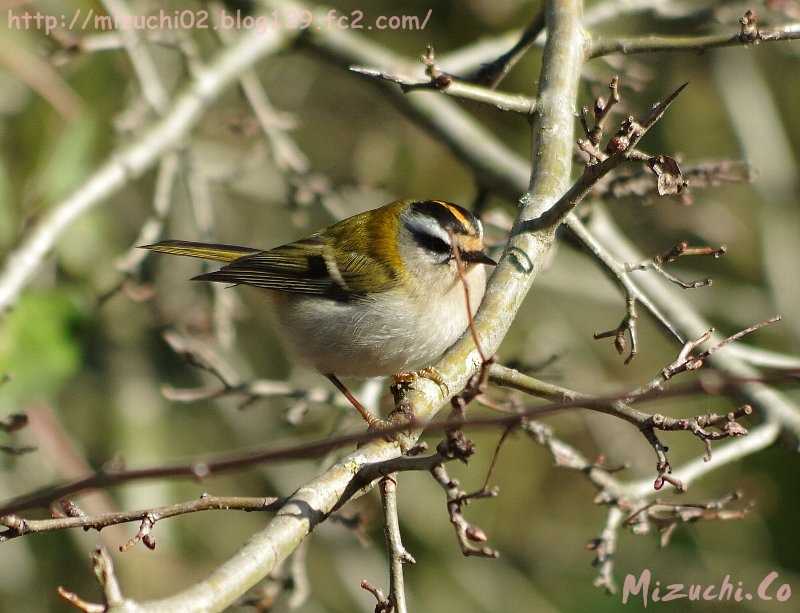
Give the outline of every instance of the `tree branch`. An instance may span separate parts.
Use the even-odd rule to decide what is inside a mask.
[[[532,113],[536,103],[535,99],[519,94],[513,94],[501,92],[460,80],[453,76],[445,73],[426,81],[360,66],[350,66],[351,71],[365,76],[397,84],[402,92],[406,93],[414,91],[436,91],[457,98],[474,101],[493,106],[502,111],[509,111],[526,115]]]
[[[403,546],[400,531],[397,507],[397,474],[389,474],[380,481],[380,488],[384,519],[384,532],[387,551],[389,558],[390,582],[390,589],[388,599],[393,606],[393,613],[408,613],[408,608],[406,603],[403,574],[403,564],[415,564],[414,559]]]
[[[714,48],[758,44],[762,42],[776,42],[800,39],[800,23],[790,23],[778,27],[762,30],[758,28],[756,16],[752,11],[748,11],[740,20],[740,31],[734,34],[727,33],[702,36],[652,36],[632,38],[600,39],[594,40],[588,50],[587,57],[594,58],[615,53],[620,53],[625,55],[646,53],[686,51],[691,52],[701,52]]]
[[[373,441],[348,456],[315,480],[298,490],[266,528],[255,536],[232,558],[221,566],[207,579],[167,599],[139,605],[138,610],[218,610],[227,606],[269,572],[280,561],[286,557],[333,507],[359,469],[367,463],[389,459],[401,452],[398,442]],[[580,3],[575,0],[548,3],[547,23],[551,36],[546,45],[540,83],[541,104],[534,117],[534,157],[537,161],[531,178],[530,189],[520,210],[520,221],[536,217],[548,209],[566,189],[572,158],[573,112],[575,105],[584,42],[580,21]],[[548,228],[535,233],[518,233],[513,236],[501,261],[489,283],[482,307],[475,321],[484,349],[490,354],[496,351],[554,239],[554,228]],[[480,365],[472,338],[462,338],[435,366],[453,393],[463,388]],[[418,420],[427,421],[449,400],[450,393],[426,378],[414,383],[408,397]],[[308,33],[313,37],[326,38],[333,44],[340,43],[347,32],[331,30]]]
[[[196,500],[142,510],[87,515],[83,513],[78,515],[39,520],[22,518],[15,515],[8,514],[0,516],[0,524],[8,529],[0,533],[0,543],[25,535],[73,528],[94,529],[99,531],[108,526],[137,521],[148,521],[151,527],[156,521],[180,515],[202,511],[215,510],[268,511],[277,510],[283,502],[280,498],[248,497],[220,497],[204,494]]]

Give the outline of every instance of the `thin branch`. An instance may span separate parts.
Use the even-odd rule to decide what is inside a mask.
[[[535,43],[544,30],[546,23],[544,10],[539,10],[531,21],[527,28],[521,34],[518,41],[507,51],[492,61],[483,64],[472,74],[467,76],[466,80],[495,89],[509,72]]]
[[[152,213],[142,226],[137,237],[126,254],[117,260],[116,267],[124,276],[117,286],[108,291],[100,299],[100,303],[109,298],[121,288],[127,278],[135,275],[147,257],[150,252],[139,248],[140,245],[151,244],[158,241],[162,235],[170,210],[175,199],[174,194],[175,188],[180,171],[181,163],[179,154],[171,153],[163,158],[159,165],[153,199]]]
[[[88,515],[83,513],[50,519],[28,519],[9,514],[0,516],[0,524],[8,529],[0,533],[0,543],[26,535],[74,528],[93,529],[98,531],[109,526],[138,521],[149,523],[150,529],[157,521],[180,515],[211,510],[270,511],[274,511],[281,507],[282,499],[273,497],[221,497],[205,494],[195,500],[141,510],[106,513],[95,515]],[[141,541],[141,529],[138,540]]]
[[[123,288],[128,278],[134,275],[150,253],[137,249],[137,245],[150,244],[160,237],[174,199],[173,194],[175,184],[180,171],[180,157],[178,152],[172,150],[160,160],[153,203],[153,212],[149,219],[144,223],[136,240],[125,256],[117,262],[117,268],[125,275],[115,286],[101,295],[98,302],[102,304]],[[146,43],[135,29],[122,28],[119,37],[132,65],[146,102],[157,115],[163,117],[169,107],[169,94],[160,76]],[[130,23],[132,14],[124,0],[102,0],[106,10],[116,23]]]
[[[310,165],[307,157],[288,134],[293,122],[287,121],[287,117],[273,107],[264,89],[256,72],[252,70],[246,70],[239,78],[239,84],[256,117],[270,148],[274,162],[279,170],[296,174],[303,174],[309,171]],[[222,12],[222,6],[215,2],[215,8],[211,12],[217,34],[226,46],[230,46],[235,42],[236,38],[228,28],[222,27],[217,22]]]
[[[453,76],[443,72],[438,77],[427,80],[422,80],[360,66],[350,66],[351,71],[371,78],[378,79],[398,85],[403,93],[422,91],[436,91],[454,97],[490,105],[502,111],[508,111],[528,115],[533,112],[536,103],[535,99],[519,94],[501,92],[460,80]]]
[[[780,321],[782,316],[775,316],[744,329],[715,343],[710,348],[695,355],[691,353],[701,344],[709,340],[714,331],[713,327],[696,339],[687,341],[679,353],[675,361],[661,371],[664,382],[674,376],[688,370],[696,370],[702,367],[708,358],[724,347],[762,328]]]
[[[636,298],[632,293],[628,292],[626,287],[626,311],[625,315],[617,327],[607,331],[594,333],[593,338],[596,340],[607,338],[614,338],[614,344],[615,348],[620,355],[625,353],[627,348],[626,333],[630,340],[630,349],[624,363],[628,364],[635,358],[638,353],[638,332],[636,324],[638,317],[636,306]]]
[[[604,467],[587,459],[582,453],[567,443],[556,437],[550,427],[537,421],[528,419],[523,422],[522,429],[534,442],[547,448],[552,457],[556,467],[571,469],[582,473],[586,478],[598,491],[598,496],[604,500],[618,498],[621,492],[622,484]]]
[[[614,282],[618,284],[624,296],[626,304],[626,316],[630,311],[631,300],[634,305],[641,304],[672,337],[682,343],[684,339],[682,334],[663,313],[662,308],[656,305],[647,295],[642,292],[626,271],[624,265],[618,262],[596,239],[576,216],[572,215],[567,217],[566,224],[572,234],[591,255],[595,257]]]
[[[362,580],[360,585],[362,589],[372,594],[376,601],[376,605],[374,609],[374,613],[392,613],[394,605],[391,600],[387,598],[383,591],[366,580]]]
[[[648,534],[654,527],[661,534],[660,544],[663,548],[668,545],[675,530],[679,525],[701,521],[726,521],[743,519],[751,510],[752,504],[738,509],[728,508],[732,503],[741,500],[742,492],[735,491],[715,500],[703,503],[678,504],[661,501],[657,499],[640,506],[624,520],[624,525],[630,527],[635,534]]]
[[[618,417],[637,427],[655,451],[657,460],[656,467],[658,475],[655,482],[655,488],[660,490],[665,480],[682,492],[684,484],[670,476],[672,468],[667,456],[668,449],[656,435],[656,431],[689,431],[703,443],[706,461],[711,458],[710,441],[747,435],[747,430],[736,421],[752,413],[752,406],[746,405],[724,414],[709,413],[687,418],[668,417],[658,413],[650,414],[631,407],[631,401],[641,401],[645,398],[654,399],[653,393],[663,393],[662,383],[666,380],[660,375],[647,384],[627,394],[614,398],[599,398],[549,384],[544,385],[536,379],[496,364],[491,370],[490,377],[493,382],[539,397],[560,400],[560,406],[568,404]],[[538,412],[530,409],[517,414],[531,416],[548,411],[549,407],[541,407]],[[720,431],[708,431],[708,427],[716,427]]]
[[[687,242],[683,241],[673,246],[670,250],[634,265],[626,264],[625,268],[627,272],[653,270],[671,282],[684,289],[693,289],[710,286],[713,281],[709,278],[687,282],[673,275],[664,269],[664,265],[672,263],[682,257],[691,256],[711,256],[718,259],[728,251],[724,245],[718,248],[708,247],[689,247]]]
[[[394,613],[408,613],[408,608],[406,603],[403,573],[403,564],[415,564],[414,559],[403,546],[400,531],[396,499],[397,475],[391,474],[383,478],[380,483],[380,488],[384,519],[384,533],[389,560],[390,580],[390,589],[388,599],[392,604]]]
[[[92,554],[92,565],[95,576],[103,592],[104,602],[100,604],[92,603],[85,601],[75,594],[60,586],[57,591],[62,598],[75,607],[87,613],[104,613],[117,607],[124,607],[126,603],[115,574],[112,560],[107,551],[101,547],[97,547]]]
[[[714,0],[699,3],[695,0],[681,2],[677,0],[626,0],[622,3],[618,0],[606,0],[594,4],[585,11],[583,18],[583,27],[588,28],[629,16],[652,12],[655,17],[663,19],[683,19],[705,14]],[[491,64],[525,38],[525,31],[517,29],[496,36],[483,38],[474,43],[441,56],[441,64],[454,74],[469,74],[471,80],[487,63]],[[546,31],[538,34],[533,44],[542,48],[546,39]],[[529,28],[535,26],[533,21]]]
[[[756,174],[750,165],[744,162],[728,160],[721,160],[685,165],[680,169],[688,187],[680,195],[685,204],[691,204],[690,192],[696,189],[712,187],[730,183],[752,182]],[[612,173],[593,187],[592,196],[599,199],[622,198],[648,198],[658,194],[658,184],[653,182],[651,170],[643,167]]]
[[[119,30],[119,35],[132,64],[138,80],[142,88],[142,92],[149,105],[161,116],[165,113],[169,105],[169,94],[163,85],[154,61],[148,50],[145,42],[140,38],[136,29],[124,27]],[[102,0],[102,4],[115,23],[131,23],[132,15],[125,0]]]
[[[696,481],[721,467],[745,458],[772,445],[777,439],[781,430],[780,424],[774,421],[769,421],[752,429],[747,436],[724,445],[718,446],[710,461],[706,461],[704,457],[699,457],[673,470],[673,476],[681,482],[687,488]],[[654,490],[652,480],[647,478],[624,485],[622,494],[628,497],[635,498],[647,497],[658,493]]]
[[[591,540],[586,548],[594,551],[596,556],[593,564],[598,570],[598,574],[594,582],[595,587],[600,587],[610,594],[615,594],[617,590],[616,583],[614,579],[614,566],[617,540],[619,529],[625,517],[624,513],[616,505],[609,510],[606,523],[599,538]]]
[[[282,397],[288,398],[294,402],[287,412],[287,416],[296,412],[297,408],[309,402],[346,405],[345,401],[337,394],[327,387],[298,388],[285,381],[259,379],[243,381],[232,365],[225,360],[221,355],[197,340],[180,334],[172,330],[168,330],[162,335],[168,345],[190,365],[211,375],[221,384],[191,388],[176,388],[163,384],[161,391],[165,398],[174,402],[189,403],[226,397],[243,397],[238,407],[242,409],[251,406],[256,400],[269,398]]]
[[[592,42],[588,50],[587,57],[594,58],[614,53],[633,54],[682,51],[687,52],[701,52],[714,48],[760,44],[762,42],[779,42],[800,39],[800,23],[791,23],[768,29],[759,29],[755,14],[748,10],[740,20],[740,30],[734,34],[728,33],[700,36],[656,36],[608,39],[600,38]]]
[[[431,469],[431,473],[436,481],[445,492],[447,508],[451,523],[454,527],[459,545],[464,556],[473,556],[495,558],[499,555],[495,549],[481,544],[487,542],[487,536],[481,528],[468,522],[462,513],[462,508],[474,499],[492,497],[497,495],[497,490],[479,490],[473,493],[468,493],[460,488],[458,481],[450,478],[443,464],[438,464]]]
[[[796,434],[800,434],[800,411],[786,396],[765,384],[759,372],[740,358],[738,353],[731,350],[718,352],[714,357],[714,368],[726,377],[748,382],[736,387],[735,395],[771,419],[776,419]],[[583,235],[593,242],[595,248],[608,272],[616,279],[622,266],[617,257],[625,261],[637,261],[644,259],[601,208],[595,208],[592,218],[591,232],[574,215],[567,219],[568,226],[574,231]],[[683,344],[687,338],[695,337],[712,327],[696,311],[656,277],[649,275],[641,275],[636,279],[642,295],[649,296],[665,317],[679,332]]]

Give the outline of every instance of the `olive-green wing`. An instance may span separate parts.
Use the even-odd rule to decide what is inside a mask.
[[[352,299],[388,289],[394,285],[383,273],[384,268],[373,261],[370,255],[351,252],[336,252],[325,238],[318,234],[305,239],[269,250],[259,252],[239,258],[218,270],[193,277],[198,280],[244,284],[266,289],[301,294],[325,296],[337,299]]]

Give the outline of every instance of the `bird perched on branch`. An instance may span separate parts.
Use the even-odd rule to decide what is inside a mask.
[[[458,205],[438,200],[402,200],[352,216],[296,242],[269,249],[169,240],[142,247],[162,253],[195,257],[225,263],[219,270],[199,275],[196,280],[248,285],[267,290],[276,308],[283,337],[299,358],[329,378],[373,427],[378,419],[360,404],[337,377],[368,377],[392,375],[399,381],[429,366],[464,333],[469,323],[461,277],[468,290],[473,315],[484,294],[486,279],[485,265],[496,265],[485,251],[482,223],[471,213]]]

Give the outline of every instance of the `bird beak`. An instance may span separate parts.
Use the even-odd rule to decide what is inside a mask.
[[[461,256],[466,262],[496,266],[497,262],[492,259],[484,251],[462,251]]]

